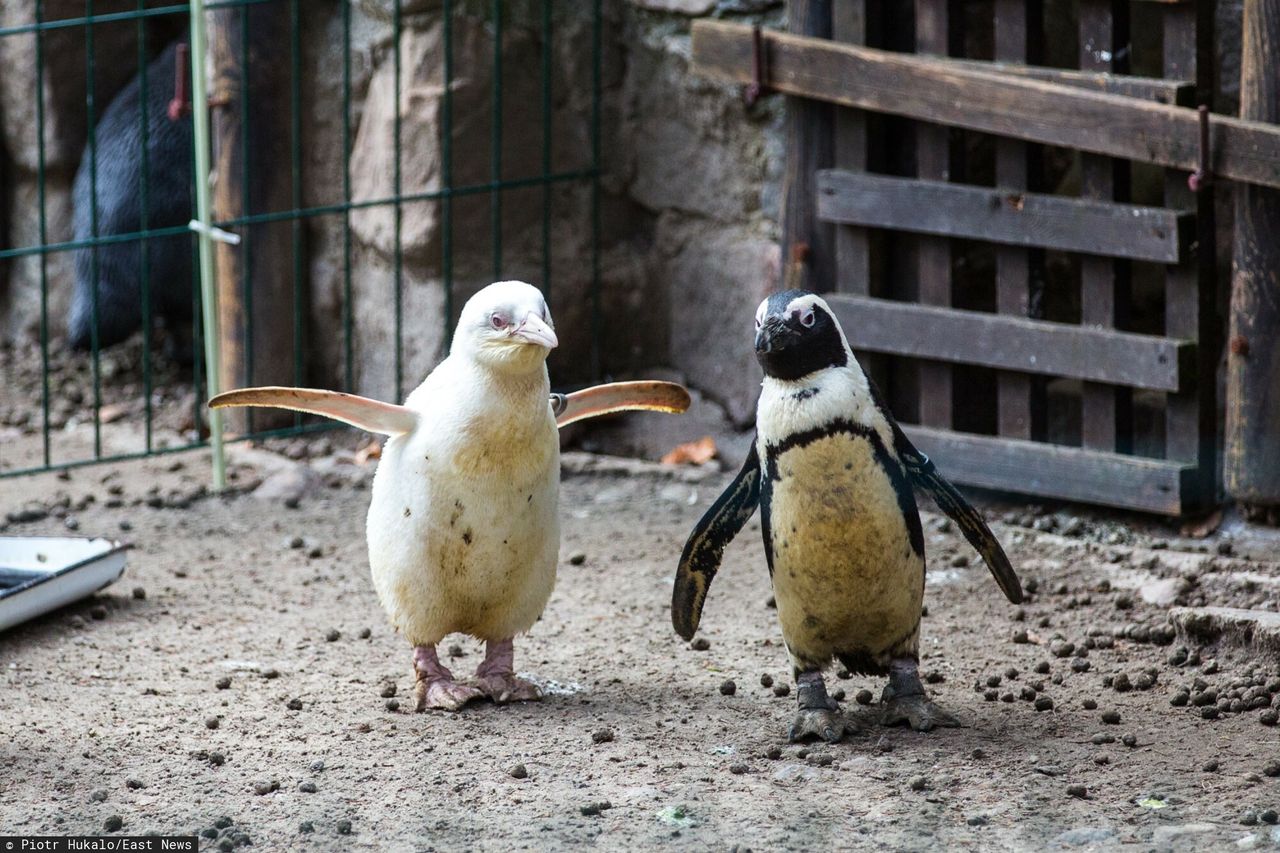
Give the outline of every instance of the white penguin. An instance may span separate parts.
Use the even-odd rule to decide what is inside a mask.
[[[336,392],[282,388],[247,389],[218,396],[210,406],[263,405],[322,414],[388,436],[375,477],[367,520],[368,551],[373,584],[390,621],[412,644],[418,708],[455,710],[483,695],[500,702],[538,699],[538,687],[515,674],[513,638],[531,627],[541,614],[554,586],[558,557],[559,425],[590,416],[624,410],[684,411],[690,399],[682,387],[666,383],[623,383],[601,386],[564,397],[551,394],[545,358],[559,342],[541,291],[524,282],[492,283],[469,299],[461,313],[449,354],[400,407]],[[454,631],[485,640],[487,653],[471,682],[459,681],[439,660],[435,646]]]

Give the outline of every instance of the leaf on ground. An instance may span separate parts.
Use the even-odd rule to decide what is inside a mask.
[[[700,465],[705,464],[715,458],[718,452],[713,438],[708,435],[696,440],[679,445],[663,456],[661,460],[662,464],[675,465],[683,464]]]

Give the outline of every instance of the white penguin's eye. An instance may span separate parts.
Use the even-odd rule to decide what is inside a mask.
[[[499,314],[495,313],[490,316],[490,325],[495,329],[502,329],[509,325],[508,319]]]
[[[807,328],[814,326],[815,321],[815,315],[814,310],[810,309],[800,314],[800,320],[801,325]]]

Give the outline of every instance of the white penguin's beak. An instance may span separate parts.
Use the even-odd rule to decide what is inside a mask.
[[[511,335],[516,338],[529,343],[539,345],[549,349],[555,349],[558,345],[558,339],[554,331],[550,326],[534,313],[530,312],[521,323],[512,330]]]

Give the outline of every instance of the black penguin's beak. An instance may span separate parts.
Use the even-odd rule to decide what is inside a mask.
[[[798,338],[798,334],[780,317],[770,316],[757,331],[755,339],[755,347],[757,354],[764,354],[781,351],[794,342]]]

